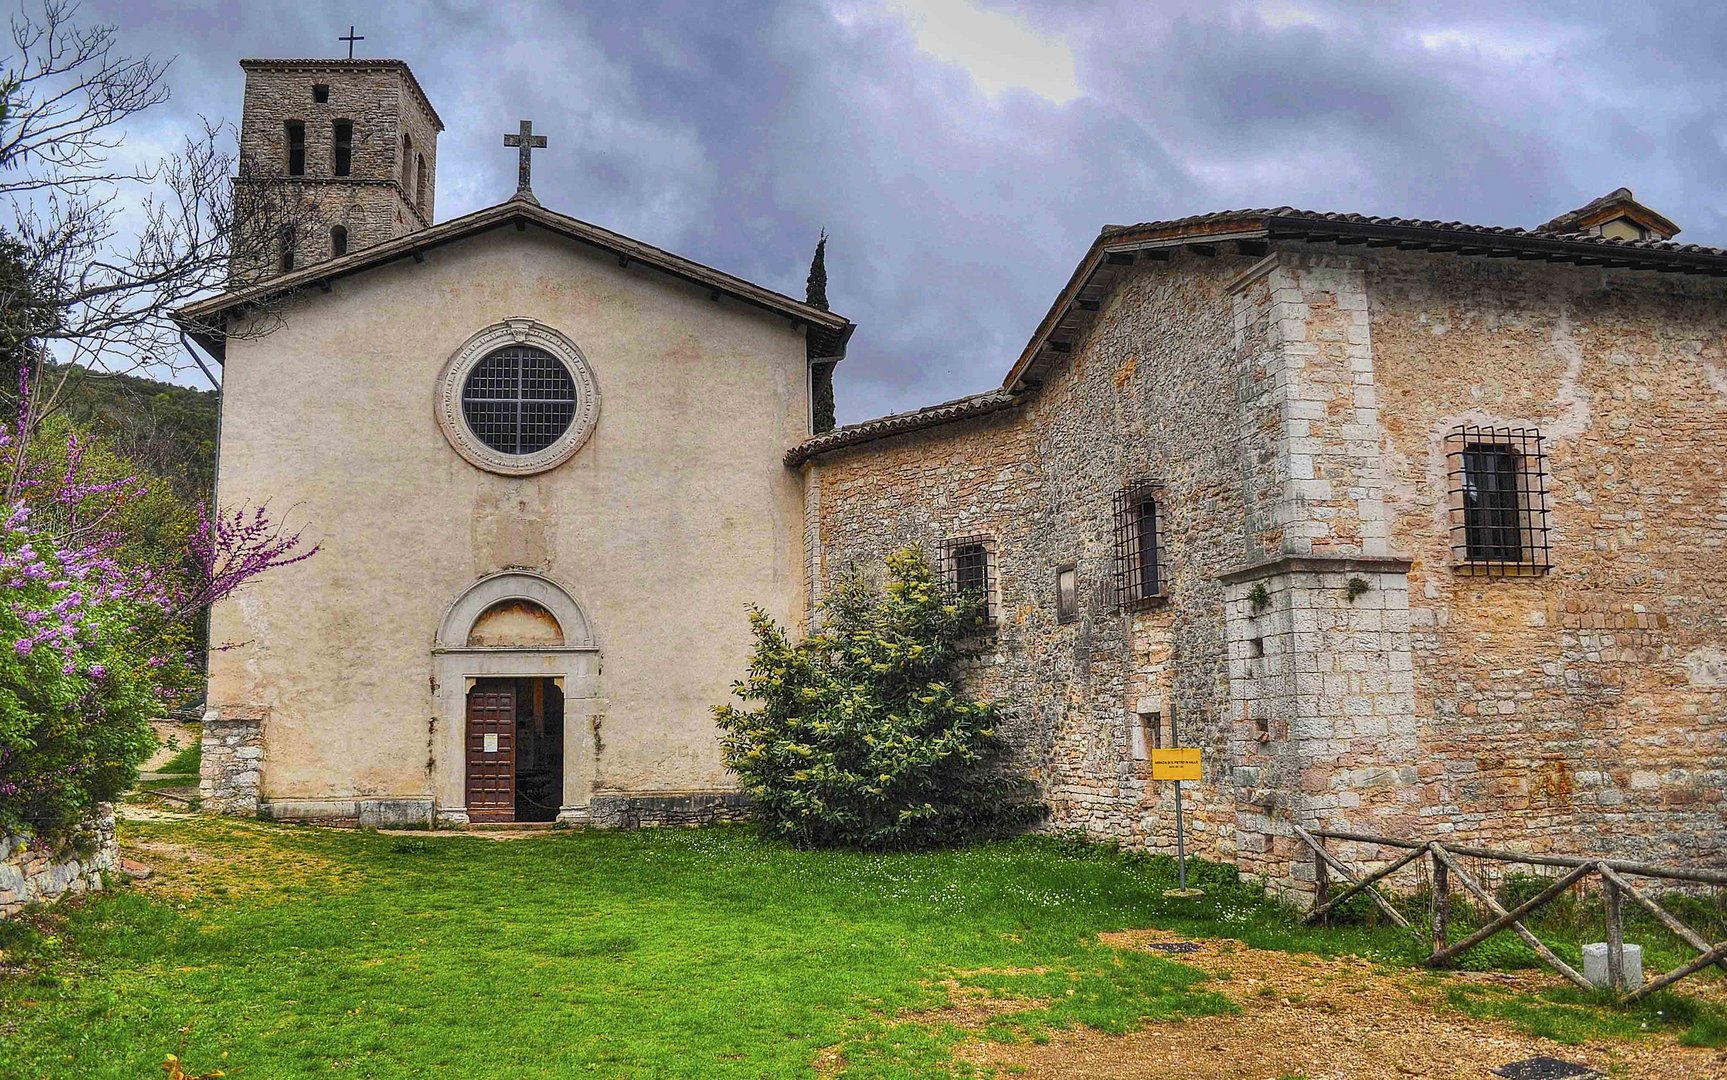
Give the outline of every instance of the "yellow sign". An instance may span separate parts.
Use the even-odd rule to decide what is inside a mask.
[[[1153,781],[1170,781],[1175,780],[1198,781],[1202,779],[1201,764],[1201,748],[1157,748],[1151,750],[1152,776]]]

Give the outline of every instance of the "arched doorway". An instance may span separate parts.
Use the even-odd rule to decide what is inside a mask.
[[[438,820],[447,823],[584,820],[593,772],[591,726],[601,709],[598,684],[599,649],[587,617],[568,591],[546,575],[512,570],[482,578],[467,589],[446,611],[434,648],[438,712],[432,733],[434,784]]]

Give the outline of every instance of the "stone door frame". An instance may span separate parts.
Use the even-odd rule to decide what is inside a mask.
[[[589,620],[568,589],[547,575],[528,571],[504,571],[474,581],[446,610],[433,647],[435,713],[431,735],[434,811],[437,823],[466,826],[466,732],[468,691],[481,678],[551,678],[564,695],[564,788],[558,822],[585,822],[595,774],[592,731],[595,719],[605,713],[600,684],[600,649]],[[566,643],[549,647],[475,647],[466,645],[473,622],[496,603],[521,599],[541,605],[557,619]]]

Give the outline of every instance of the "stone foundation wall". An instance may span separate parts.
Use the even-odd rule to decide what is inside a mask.
[[[751,801],[743,793],[686,793],[649,795],[595,794],[589,802],[587,823],[595,828],[630,829],[653,827],[702,825],[751,820]]]
[[[269,820],[304,822],[370,828],[410,828],[431,826],[433,819],[433,800],[429,796],[421,798],[307,799],[261,799],[256,814]]]
[[[90,853],[85,856],[35,843],[29,836],[0,833],[0,919],[11,918],[31,903],[50,903],[64,895],[101,890],[102,873],[113,869],[119,860],[113,807],[106,804],[100,807],[91,824],[94,834]]]
[[[260,797],[263,762],[263,739],[268,710],[262,707],[226,706],[207,711],[202,728],[200,783],[201,806],[205,811],[236,816],[258,817],[261,808]]]

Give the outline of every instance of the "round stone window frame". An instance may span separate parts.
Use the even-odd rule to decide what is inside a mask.
[[[532,318],[512,317],[476,332],[450,357],[439,379],[435,414],[444,436],[460,456],[477,467],[496,474],[516,476],[529,475],[553,469],[574,455],[593,433],[600,409],[600,392],[596,378],[584,354],[566,335]],[[507,454],[491,448],[474,434],[463,415],[462,396],[468,377],[476,366],[498,349],[512,346],[530,346],[544,351],[562,363],[571,376],[577,395],[575,415],[562,435],[548,446],[529,454]]]

